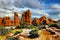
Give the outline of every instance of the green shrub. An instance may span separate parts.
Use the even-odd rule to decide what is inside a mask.
[[[22,30],[18,30],[13,34],[15,35],[22,32]]]
[[[29,35],[30,34],[28,37],[32,38],[36,38],[39,37],[38,32],[38,28],[34,28],[30,31]]]
[[[9,30],[4,28],[0,28],[0,35],[4,35],[8,33],[9,31]]]
[[[38,26],[38,24],[36,23],[32,24],[35,26]]]
[[[55,27],[59,29],[60,29],[60,25],[56,24],[52,24],[48,27]]]
[[[24,28],[30,29],[35,28],[38,26],[28,25]]]
[[[38,26],[39,30],[44,29],[45,29],[45,25],[40,25]]]
[[[7,37],[6,40],[18,40],[18,38],[13,37],[9,36],[11,37]]]
[[[27,29],[31,29],[36,27],[38,26],[30,25],[26,25],[25,22],[21,22],[19,26],[16,26],[16,29],[22,29],[26,28]]]
[[[20,25],[16,26],[16,29],[21,29],[26,27],[26,26],[25,22],[21,22]]]
[[[15,29],[21,29],[21,27],[20,26],[16,26]]]
[[[26,28],[27,29],[31,29],[37,27],[37,26],[30,25],[26,25],[23,23],[20,24],[22,25],[16,26],[16,29],[22,29]]]

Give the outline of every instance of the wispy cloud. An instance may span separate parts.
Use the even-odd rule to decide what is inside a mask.
[[[4,11],[4,12],[2,12],[0,11],[0,13],[2,13],[1,15],[3,16],[3,15],[10,15],[11,16],[13,15],[13,13],[11,13],[11,11],[14,12],[14,11],[18,11],[20,17],[22,12],[25,11],[29,9],[32,12],[32,17],[38,17],[38,18],[42,16],[45,16],[49,18],[49,17],[55,19],[55,20],[59,20],[60,19],[60,4],[57,4],[57,3],[50,3],[49,5],[48,3],[50,0],[49,1],[48,0],[46,1],[46,0],[43,0],[43,1],[42,0],[0,0],[0,8],[7,9],[5,12],[4,10],[1,10]],[[47,2],[46,4],[45,2]],[[8,12],[9,14],[7,14]],[[5,13],[5,14],[2,14]],[[52,0],[51,1],[52,1]]]

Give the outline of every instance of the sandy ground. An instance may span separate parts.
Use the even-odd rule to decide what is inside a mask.
[[[19,39],[22,40],[56,40],[56,35],[52,35],[48,32],[44,30],[40,30],[38,34],[40,35],[40,37],[33,39],[32,39],[25,37],[19,36]]]
[[[50,32],[48,32],[44,30],[39,30],[38,35],[39,33],[39,37],[37,38],[31,39],[27,37],[19,36],[19,40],[57,40],[56,36],[58,35],[51,35]],[[5,39],[7,35],[5,36],[0,40],[5,40]],[[24,34],[26,35],[25,32]]]

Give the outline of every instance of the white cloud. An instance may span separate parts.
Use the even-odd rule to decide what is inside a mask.
[[[47,10],[50,10],[47,12],[48,13],[50,18],[52,18],[53,20],[59,20],[60,19],[60,4],[50,4],[49,6],[47,6],[48,7]],[[45,11],[46,12],[46,11]]]
[[[44,3],[40,3],[39,0],[0,0],[0,8],[10,9],[9,8],[9,7],[14,6],[18,8],[22,8],[26,7],[31,8],[40,8],[43,4]]]
[[[35,13],[38,14],[42,16],[47,16],[45,17],[49,16],[49,14],[41,10],[35,9],[29,9],[33,12],[31,13]]]
[[[38,1],[40,0],[19,0],[15,1],[14,5],[17,7],[24,7],[35,8],[40,8],[40,6],[42,6],[40,2]]]
[[[60,9],[60,4],[52,4],[51,7],[56,9]]]
[[[57,15],[60,14],[60,4],[52,4],[49,6],[46,7],[46,4],[40,3],[39,0],[0,0],[0,8],[9,9],[7,11],[6,10],[3,10],[1,11],[1,15],[3,16],[3,15],[7,15],[7,16],[9,15],[12,16],[13,14],[11,14],[12,13],[12,11],[18,11],[19,12],[19,16],[21,16],[21,14],[23,11],[30,9],[30,11],[32,12],[32,14],[35,14],[36,13],[37,15],[36,15],[35,16],[33,15],[33,17],[39,17],[38,15],[40,15],[40,16],[45,16],[48,17],[49,15],[52,18],[50,15],[51,13],[49,14],[49,12],[52,12],[53,15],[52,16],[53,16],[53,19],[57,20],[57,19],[60,19],[60,15]],[[39,8],[45,9],[44,10],[40,10]],[[46,9],[49,10],[47,13]],[[37,10],[36,8],[38,8]],[[4,11],[3,13],[2,11]],[[54,16],[55,14],[56,16]],[[4,13],[6,13],[4,14]],[[19,8],[18,8],[19,7]],[[33,9],[34,8],[34,9]],[[11,11],[10,11],[11,10]],[[45,10],[45,11],[44,10]],[[58,18],[57,18],[58,17]]]
[[[58,18],[60,19],[60,14],[58,14]]]

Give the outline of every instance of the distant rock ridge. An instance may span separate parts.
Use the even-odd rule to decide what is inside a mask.
[[[19,17],[18,12],[14,12],[14,20],[11,20],[9,16],[5,16],[4,18],[0,17],[0,26],[15,26],[19,25],[20,22],[25,22],[27,26],[28,25],[35,24],[36,22],[37,25],[44,24],[49,24],[57,22],[55,21],[54,20],[50,18],[46,18],[46,16],[43,16],[39,18],[34,18],[32,21],[31,15],[32,17],[32,12],[31,14],[30,10],[27,10],[23,12],[21,16],[22,16],[21,19],[21,20],[17,17]],[[60,22],[60,20],[56,21],[59,22]]]

